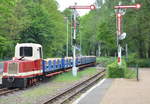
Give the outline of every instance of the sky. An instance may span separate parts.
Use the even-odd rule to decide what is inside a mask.
[[[62,11],[66,8],[70,7],[68,6],[73,6],[75,3],[76,1],[77,5],[85,5],[85,6],[89,5],[94,4],[95,0],[56,0],[59,4],[59,10]],[[89,12],[89,10],[84,10],[86,9],[82,10],[78,10],[79,15],[82,16]]]

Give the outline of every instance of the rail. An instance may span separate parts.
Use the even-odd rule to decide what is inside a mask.
[[[68,101],[81,92],[86,89],[93,85],[95,83],[102,78],[103,78],[103,77],[105,74],[105,70],[102,70],[102,71],[86,80],[80,83],[79,83],[68,89],[59,94],[58,94],[53,97],[49,99],[45,102],[42,104],[63,104],[67,102]]]
[[[13,89],[2,88],[1,90],[0,88],[0,96],[5,95],[9,93],[12,93],[16,91],[21,90],[19,88]]]

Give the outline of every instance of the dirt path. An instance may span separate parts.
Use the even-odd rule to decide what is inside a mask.
[[[122,79],[115,79],[115,80],[110,88],[105,95],[100,104],[150,104],[150,69],[140,69],[140,80],[138,83],[136,80]]]

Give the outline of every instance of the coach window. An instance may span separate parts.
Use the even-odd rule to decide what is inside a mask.
[[[32,49],[33,51],[32,47],[20,47],[20,56],[25,56],[29,57],[32,56]]]

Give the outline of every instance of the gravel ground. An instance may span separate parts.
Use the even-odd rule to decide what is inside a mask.
[[[6,96],[1,96],[0,99],[0,104],[42,104],[42,102],[43,102],[47,99],[64,90],[70,87],[75,84],[80,82],[90,77],[91,76],[84,76],[83,78],[77,81],[71,82],[66,82],[68,83],[62,82],[55,82],[51,79],[48,79],[48,81],[43,82],[38,85],[28,88],[24,90],[19,91],[8,95]]]
[[[115,80],[105,95],[100,104],[150,104],[150,69],[140,69],[140,80],[139,82],[135,80],[127,79],[115,79]]]

